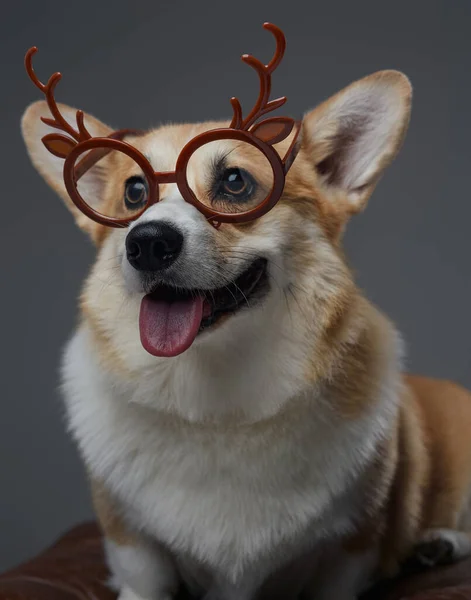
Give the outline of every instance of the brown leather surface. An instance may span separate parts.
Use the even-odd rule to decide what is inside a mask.
[[[100,533],[95,524],[84,524],[72,530],[46,551],[24,564],[0,576],[0,600],[114,600],[116,596],[106,585],[108,575],[104,562]],[[373,590],[365,596],[363,600],[471,600],[471,559],[452,566],[407,576]]]
[[[50,548],[30,561],[0,576],[0,600],[114,600],[115,596],[106,586],[108,574],[105,566],[100,535],[97,527],[93,524],[84,524],[73,529]]]

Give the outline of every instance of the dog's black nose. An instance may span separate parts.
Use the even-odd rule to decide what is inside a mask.
[[[182,234],[175,228],[164,222],[155,221],[137,225],[128,233],[125,244],[128,262],[136,269],[143,271],[157,271],[166,269],[176,260],[181,251],[184,239]]]

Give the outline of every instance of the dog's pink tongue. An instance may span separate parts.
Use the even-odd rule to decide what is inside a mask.
[[[191,298],[184,300],[171,302],[156,298],[148,293],[142,300],[140,310],[139,325],[141,342],[146,351],[155,356],[164,357],[171,357],[179,355],[189,348],[195,339],[199,330],[203,316],[203,299],[199,297]]]

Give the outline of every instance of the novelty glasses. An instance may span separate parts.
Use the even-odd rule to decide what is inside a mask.
[[[76,127],[72,126],[61,113],[54,96],[56,86],[62,76],[55,72],[45,85],[37,77],[32,66],[32,57],[38,51],[35,46],[26,53],[25,66],[29,77],[45,96],[52,118],[40,117],[45,124],[62,132],[48,134],[41,139],[48,151],[64,160],[63,176],[66,189],[76,207],[92,220],[106,226],[123,228],[136,219],[148,208],[160,200],[159,185],[173,183],[177,185],[182,197],[196,208],[216,227],[223,223],[241,223],[257,219],[274,207],[283,193],[285,177],[297,154],[300,124],[290,117],[272,117],[261,120],[263,116],[285,104],[287,97],[270,100],[271,76],[282,60],[286,44],[284,33],[273,24],[266,23],[262,26],[272,33],[276,40],[276,51],[267,66],[251,55],[243,55],[241,59],[258,73],[260,84],[259,97],[249,114],[244,119],[239,99],[232,97],[233,119],[228,127],[213,129],[196,136],[183,147],[177,159],[174,171],[156,172],[146,156],[123,138],[140,133],[130,130],[117,130],[107,137],[94,137],[87,131],[82,110],[76,112]],[[127,171],[135,174],[126,180],[122,202],[115,202],[96,210],[97,188],[93,183],[102,171],[112,166],[125,165]],[[284,157],[272,147],[294,133]],[[208,171],[208,159],[212,173],[201,181],[198,177],[205,163]]]

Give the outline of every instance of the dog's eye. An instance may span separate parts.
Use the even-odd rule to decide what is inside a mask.
[[[220,194],[226,197],[242,200],[250,197],[254,191],[255,183],[253,179],[247,171],[237,168],[229,168],[224,171],[220,179],[219,190],[218,190]]]
[[[124,196],[125,204],[128,209],[136,209],[142,207],[146,203],[148,195],[148,187],[146,181],[141,177],[136,176],[128,179],[125,184],[125,192]]]

